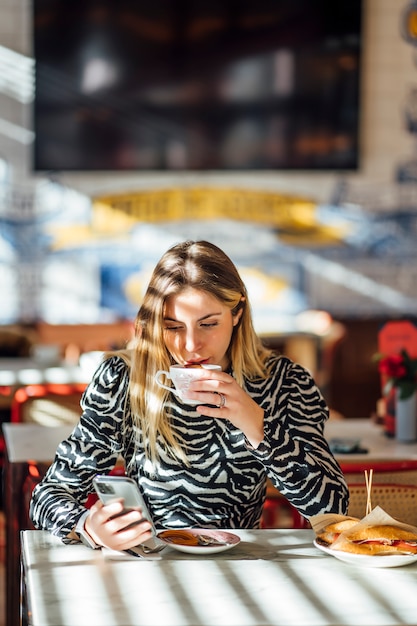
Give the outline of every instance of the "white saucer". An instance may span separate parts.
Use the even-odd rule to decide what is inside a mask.
[[[187,543],[182,543],[175,541],[164,539],[164,533],[169,533],[170,536],[177,531],[173,530],[159,532],[157,536],[169,546],[181,552],[192,554],[204,555],[222,552],[229,550],[239,544],[241,538],[232,533],[214,529],[193,528],[191,529],[178,530],[178,536],[185,532],[188,534],[196,536],[201,535],[212,538],[213,540],[226,543],[218,545],[190,545]]]

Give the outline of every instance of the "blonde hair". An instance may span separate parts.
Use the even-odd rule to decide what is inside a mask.
[[[130,367],[130,405],[133,423],[137,425],[142,433],[146,455],[152,462],[157,459],[157,437],[162,436],[173,456],[186,461],[183,443],[173,431],[164,407],[169,392],[155,384],[154,377],[157,370],[166,369],[173,363],[164,341],[164,310],[167,299],[190,287],[209,293],[229,308],[234,316],[242,307],[242,313],[238,324],[234,327],[228,353],[234,376],[239,385],[243,386],[244,379],[267,378],[266,360],[271,352],[263,346],[254,329],[246,288],[233,262],[220,248],[206,241],[187,241],[171,247],[163,256],[155,267],[142,303],[135,321],[135,334],[130,355],[123,355]]]

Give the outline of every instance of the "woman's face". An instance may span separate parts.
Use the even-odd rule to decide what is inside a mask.
[[[175,361],[182,365],[195,363],[220,364],[224,370],[229,366],[227,353],[234,327],[238,322],[242,313],[241,309],[234,317],[231,310],[212,295],[204,291],[192,288],[188,288],[180,293],[167,299],[164,314],[164,337],[166,347]]]

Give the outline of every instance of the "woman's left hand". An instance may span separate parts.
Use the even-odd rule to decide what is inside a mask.
[[[195,408],[203,415],[219,419],[227,419],[237,428],[241,430],[254,448],[258,447],[259,443],[264,439],[264,411],[237,383],[233,377],[223,372],[213,371],[205,371],[204,378],[193,381],[190,385],[187,393],[184,398],[195,400],[201,400],[202,404]]]

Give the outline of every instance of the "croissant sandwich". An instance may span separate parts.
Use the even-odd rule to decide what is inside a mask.
[[[354,517],[348,517],[348,516],[343,519],[336,522],[331,523],[324,527],[316,536],[318,542],[325,546],[330,546],[339,538],[340,534],[349,530],[359,522],[359,519]]]
[[[331,547],[336,550],[358,554],[372,555],[383,554],[417,554],[417,533],[392,525],[361,526],[357,529],[340,536],[337,540]]]

